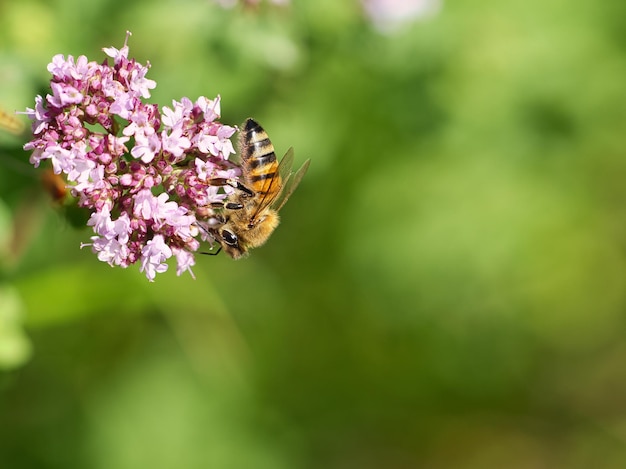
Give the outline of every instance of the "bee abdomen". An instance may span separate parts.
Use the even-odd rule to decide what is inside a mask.
[[[253,171],[257,170],[262,169],[271,165],[276,162],[276,156],[273,151],[270,153],[257,156],[253,153],[252,157],[244,163],[246,167],[249,171]]]
[[[249,176],[249,180],[253,183],[265,180],[274,178],[276,175],[276,171],[271,171],[273,172],[268,172],[256,174],[253,174]]]
[[[279,177],[278,173],[278,165],[273,145],[264,129],[258,123],[252,119],[247,119],[244,124],[241,136],[241,158],[245,176],[247,182],[256,193],[264,195],[270,192],[275,192],[279,185],[275,184],[267,186],[266,181]]]
[[[258,123],[252,119],[247,119],[244,126],[241,143],[241,157],[243,162],[251,168],[257,167],[261,165],[269,164],[276,160],[273,145],[264,129]]]
[[[271,193],[272,194],[279,188],[280,184],[270,183],[273,179],[281,177],[277,173],[277,164],[274,162],[273,164],[267,167],[260,167],[247,173],[246,178],[247,183],[257,194],[264,195]]]

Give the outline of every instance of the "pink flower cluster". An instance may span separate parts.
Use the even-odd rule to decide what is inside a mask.
[[[144,66],[129,58],[126,42],[121,49],[105,48],[104,52],[113,59],[114,64],[90,62],[86,57],[56,55],[47,68],[52,75],[50,95],[36,97],[35,108],[25,111],[32,121],[33,139],[23,147],[33,151],[29,161],[37,167],[45,160],[49,160],[55,173],[65,175],[72,193],[80,206],[92,209],[89,224],[95,233],[89,244],[100,260],[123,268],[140,261],[141,270],[150,281],[168,268],[167,259],[175,256],[178,275],[191,270],[201,240],[213,242],[206,230],[200,229],[197,220],[210,220],[213,213],[210,207],[223,201],[233,189],[223,182],[236,180],[241,169],[227,159],[235,151],[230,138],[237,129],[220,123],[220,99],[199,98],[194,102],[186,98],[160,110],[157,105],[144,103],[157,83],[145,77],[150,64]]]

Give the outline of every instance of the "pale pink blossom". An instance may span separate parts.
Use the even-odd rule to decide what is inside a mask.
[[[441,0],[361,0],[366,16],[379,31],[383,33],[392,33],[409,24],[417,20],[430,17],[438,13],[441,7]]]
[[[150,281],[154,281],[156,274],[165,272],[168,268],[166,261],[172,256],[172,249],[166,244],[162,235],[156,235],[153,239],[147,241],[141,252],[141,266],[140,271],[144,272],[149,280]]]

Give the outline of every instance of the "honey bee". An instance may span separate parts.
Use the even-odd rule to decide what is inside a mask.
[[[310,161],[308,159],[296,173],[292,173],[293,149],[289,150],[278,164],[273,145],[264,129],[254,119],[247,119],[242,127],[239,143],[243,182],[231,182],[237,191],[229,196],[222,205],[223,211],[217,219],[218,223],[208,230],[227,254],[236,260],[246,255],[249,249],[258,247],[265,243],[279,223],[279,212],[299,184],[308,168]]]

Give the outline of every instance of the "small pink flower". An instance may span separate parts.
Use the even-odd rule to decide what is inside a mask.
[[[35,102],[35,109],[26,108],[26,115],[33,121],[32,128],[32,134],[38,134],[47,128],[50,119],[47,115],[46,110],[43,105],[43,99],[41,96],[37,96]]]
[[[82,102],[84,96],[79,91],[79,90],[71,86],[57,83],[51,83],[51,88],[53,92],[52,96],[48,95],[47,99],[50,104],[56,107],[62,107],[69,104],[77,104]]]
[[[125,262],[129,253],[128,247],[115,239],[111,239],[94,236],[92,239],[92,248],[97,254],[98,259],[103,262],[107,262],[111,266],[117,265],[126,267]]]
[[[167,128],[174,129],[182,127],[184,120],[184,118],[188,116],[192,108],[191,101],[187,100],[190,106],[186,107],[185,108],[184,103],[179,103],[173,100],[173,109],[166,106],[163,107],[163,114],[162,121],[163,125]]]
[[[182,275],[185,271],[189,271],[190,275],[195,279],[195,276],[190,268],[195,265],[195,257],[189,251],[182,249],[177,248],[173,248],[172,251],[177,261],[177,275]]]
[[[69,70],[71,77],[76,80],[83,80],[87,77],[90,76],[95,65],[95,64],[88,62],[87,56],[81,55],[76,61],[75,67]]]
[[[120,243],[125,244],[129,241],[129,236],[132,232],[130,219],[127,213],[122,213],[118,219],[113,222],[112,231]]]
[[[172,249],[165,243],[162,235],[156,235],[152,240],[147,241],[141,252],[141,266],[140,271],[144,272],[149,280],[153,282],[157,272],[158,273],[163,273],[168,269],[168,265],[164,262],[172,256]]]
[[[167,152],[178,158],[182,156],[185,152],[191,145],[191,143],[188,138],[182,135],[183,130],[179,128],[174,130],[168,135],[166,131],[161,132],[161,141],[162,149]]]
[[[154,133],[153,129],[147,127],[143,132],[135,134],[135,145],[131,151],[131,155],[135,158],[140,159],[144,163],[150,163],[157,155],[161,149],[161,140],[158,135]]]
[[[128,58],[129,49],[127,45],[128,38],[129,38],[131,34],[128,30],[126,37],[123,47],[119,50],[113,47],[105,48],[102,49],[107,56],[114,58],[115,64],[116,66],[123,62]]]
[[[204,97],[199,97],[196,103],[197,105],[203,113],[205,122],[211,122],[219,118],[221,114],[221,97],[217,96],[215,100],[210,100]]]
[[[95,232],[100,235],[108,238],[112,230],[113,223],[111,219],[110,213],[110,209],[107,204],[99,211],[93,212],[90,217],[87,223],[88,226],[92,226]]]
[[[52,62],[48,65],[47,70],[56,78],[61,80],[67,77],[71,77],[71,72],[74,67],[74,61],[73,56],[69,55],[67,59],[61,54],[57,54],[52,58]]]
[[[134,92],[136,96],[140,96],[145,99],[149,98],[151,94],[149,90],[156,88],[156,82],[153,80],[145,78],[145,76],[150,66],[143,67],[139,66],[132,70],[129,82],[129,88]]]
[[[57,145],[52,145],[45,149],[41,159],[51,159],[53,168],[55,174],[59,174],[62,172],[69,173],[74,167],[71,151]]]
[[[149,220],[153,218],[153,213],[156,211],[158,203],[157,198],[152,194],[150,190],[145,189],[137,193],[134,197],[134,205],[133,215],[137,218],[141,218],[145,220]]]
[[[115,95],[115,100],[111,104],[109,108],[110,113],[121,117],[128,120],[133,109],[134,109],[135,105],[134,97],[129,93],[122,92]]]

